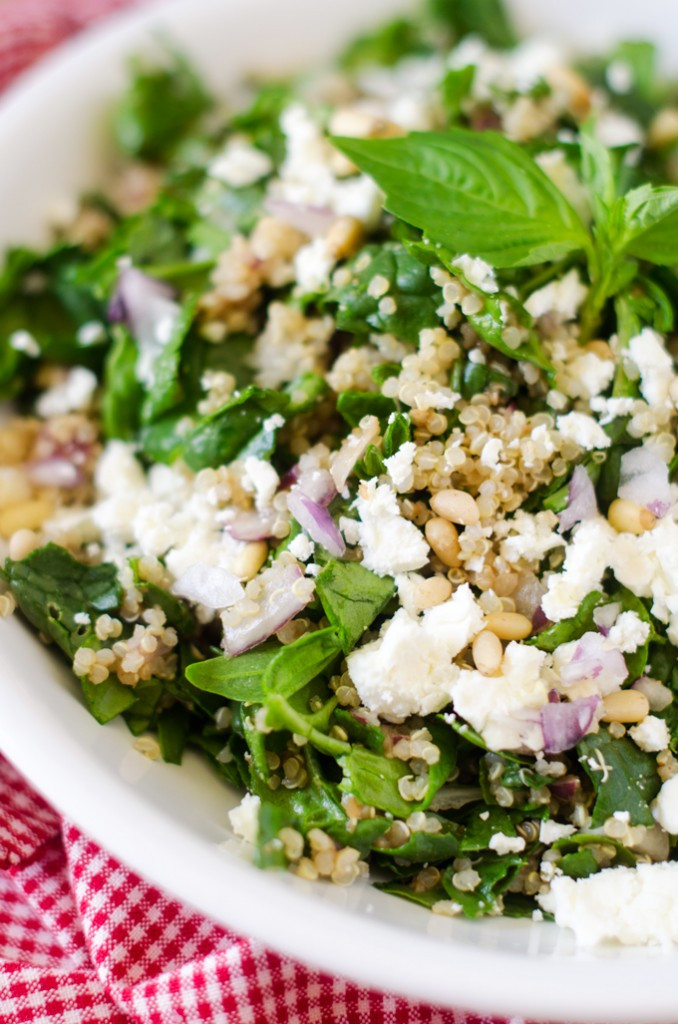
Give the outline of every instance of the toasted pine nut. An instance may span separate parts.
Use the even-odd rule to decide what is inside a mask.
[[[648,146],[653,149],[662,149],[675,143],[678,139],[678,109],[666,107],[658,111],[651,122],[648,131]]]
[[[500,668],[503,657],[503,649],[501,641],[497,635],[489,629],[485,629],[476,635],[473,641],[472,650],[474,662],[477,670],[483,675],[492,676],[496,674]]]
[[[494,612],[487,616],[485,626],[501,640],[512,641],[525,639],[532,634],[532,623],[526,616],[515,612]]]
[[[601,339],[595,339],[587,344],[585,347],[585,351],[593,353],[602,359],[609,360],[614,360],[614,354],[608,342]]]
[[[436,606],[448,600],[452,593],[453,587],[449,580],[445,576],[437,575],[422,581],[417,585],[414,596],[415,603],[420,610]]]
[[[353,255],[358,249],[362,243],[364,235],[363,227],[360,221],[350,216],[343,216],[336,219],[332,224],[326,236],[325,243],[328,252],[337,259],[345,259]]]
[[[619,532],[627,532],[638,535],[653,529],[656,524],[656,516],[647,508],[625,499],[617,499],[611,503],[608,512],[608,520],[611,526]]]
[[[608,694],[603,698],[604,710],[601,720],[605,722],[636,723],[642,721],[647,715],[650,709],[649,702],[644,693],[633,689],[629,689]]]
[[[437,517],[429,520],[425,526],[425,537],[436,555],[446,566],[453,568],[459,566],[459,557],[460,547],[457,530],[453,524],[445,519]]]
[[[40,498],[20,502],[0,511],[0,536],[9,538],[20,529],[38,529],[53,512],[54,507],[52,502],[44,498]]]
[[[431,498],[430,505],[435,514],[451,522],[468,526],[475,525],[479,522],[480,516],[478,506],[474,498],[466,492],[451,488],[440,491]]]
[[[249,542],[246,546],[235,559],[233,571],[240,579],[249,580],[254,578],[265,561],[268,554],[268,546],[265,540]]]
[[[36,533],[28,529],[23,528],[16,531],[9,539],[8,552],[10,559],[15,560],[20,560],[26,557],[40,545],[40,541]]]

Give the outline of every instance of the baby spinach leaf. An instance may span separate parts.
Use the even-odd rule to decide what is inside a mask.
[[[211,101],[198,75],[185,57],[178,52],[167,52],[165,66],[148,67],[138,57],[131,62],[132,82],[119,102],[115,113],[114,128],[117,141],[124,151],[134,156],[152,160],[164,160],[201,115],[211,106]]]
[[[344,774],[340,787],[344,792],[352,794],[363,803],[391,813],[397,817],[406,818],[414,811],[420,809],[418,805],[403,799],[398,790],[398,781],[411,773],[409,768],[405,762],[392,758],[387,758],[360,747],[354,746],[349,754],[339,760]]]
[[[368,749],[378,754],[384,754],[384,732],[380,727],[364,721],[359,711],[353,711],[342,708],[337,708],[334,712],[334,718],[337,724],[343,728],[351,740],[361,744]]]
[[[593,874],[597,873],[601,868],[590,850],[584,848],[571,853],[565,854],[558,862],[558,867],[564,875],[575,879],[588,877]]]
[[[395,880],[384,882],[375,883],[375,888],[382,892],[402,898],[430,910],[435,903],[447,899],[447,894],[441,885],[422,891],[414,888],[412,882]]]
[[[390,417],[388,423],[387,427],[384,433],[382,450],[385,458],[389,458],[395,454],[404,444],[410,441],[412,432],[411,421],[408,415],[402,413],[398,413]]]
[[[337,631],[333,628],[329,627],[304,635],[292,643],[282,647],[274,656],[265,668],[262,679],[263,688],[267,694],[277,694],[284,698],[289,697],[315,678],[332,664],[341,651],[341,644]]]
[[[340,63],[345,69],[352,70],[368,65],[376,65],[393,66],[406,56],[430,52],[431,47],[423,41],[419,26],[403,17],[387,23],[375,31],[356,38],[343,53]]]
[[[337,409],[351,428],[355,428],[366,415],[374,415],[385,422],[391,414],[396,412],[396,404],[392,399],[375,392],[363,392],[350,390],[340,393],[337,402]]]
[[[163,759],[166,763],[181,764],[183,752],[187,744],[191,729],[192,716],[188,710],[178,703],[160,714],[157,725],[158,738]]]
[[[460,890],[453,883],[455,870],[452,866],[443,873],[442,882],[448,898],[460,904],[466,916],[474,919],[493,912],[496,906],[497,900],[506,890],[524,863],[524,858],[515,855],[499,856],[488,854],[487,856],[473,862],[473,868],[480,876],[480,882],[473,891]]]
[[[570,252],[590,247],[587,231],[575,211],[543,171],[519,145],[494,132],[475,132],[453,127],[444,133],[414,133],[406,137],[386,139],[333,139],[335,146],[372,177],[386,194],[386,210],[424,231],[426,236],[449,247],[454,252],[483,257],[496,267],[526,266],[558,259]]]
[[[153,382],[147,393],[142,409],[142,421],[146,423],[151,422],[168,412],[181,400],[183,390],[180,371],[182,350],[195,316],[197,305],[197,297],[190,297],[182,306],[167,344],[163,346],[155,361],[152,372]]]
[[[337,630],[344,653],[348,654],[356,644],[364,632],[384,609],[395,593],[395,585],[392,577],[379,577],[358,563],[330,560],[316,579],[316,591],[322,603],[324,611],[330,623]]]
[[[285,808],[269,802],[265,801],[259,806],[256,839],[255,862],[258,867],[265,869],[275,868],[284,870],[288,864],[283,845],[277,835],[283,827],[289,827],[292,823],[290,816]]]
[[[337,758],[349,752],[351,748],[348,743],[331,735],[313,723],[321,713],[314,715],[305,715],[294,708],[285,698],[278,694],[269,694],[266,699],[267,715],[266,719],[267,725],[275,729],[287,729],[295,735],[302,736],[318,750],[332,757]],[[336,698],[332,698],[322,711],[331,712],[336,704]]]
[[[101,410],[104,432],[107,438],[133,439],[138,429],[143,390],[136,376],[136,367],[138,356],[137,348],[128,329],[120,324],[112,327],[113,343],[106,359],[101,404]]]
[[[579,638],[584,633],[596,629],[593,617],[593,611],[601,604],[608,600],[601,591],[593,591],[584,598],[575,616],[556,623],[530,639],[528,643],[545,651],[552,652],[560,645]]]
[[[443,818],[437,818],[442,826],[440,832],[429,832],[421,831],[413,832],[405,843],[398,847],[383,848],[379,849],[380,857],[385,863],[392,858],[410,864],[417,864],[434,863],[447,860],[457,855],[460,849],[459,836],[460,828],[454,823],[450,822]]]
[[[204,661],[196,662],[187,666],[186,675],[190,683],[199,689],[238,701],[252,703],[262,703],[266,694],[263,683],[264,673],[274,658],[281,650],[281,645],[274,641],[269,641],[250,651],[234,657],[220,656]]]
[[[392,334],[400,340],[417,344],[420,331],[427,327],[437,326],[440,322],[436,311],[441,301],[440,292],[431,279],[428,269],[400,243],[387,243],[380,246],[368,246],[360,251],[348,268],[352,275],[347,284],[332,287],[324,300],[324,306],[336,310],[336,322],[339,329],[366,335],[372,331]],[[389,287],[379,295],[372,295],[374,278],[383,278]],[[393,304],[383,303],[382,299],[391,299]]]
[[[249,446],[262,427],[265,419],[286,409],[289,401],[287,396],[272,390],[264,390],[250,385],[214,413],[203,418],[184,439],[182,453],[187,465],[195,471],[205,468],[224,465],[245,454],[264,454],[263,447],[257,451],[249,450]]]
[[[513,837],[517,836],[513,818],[505,809],[495,806],[478,806],[470,812],[463,823],[464,828],[460,843],[460,851],[464,853],[477,852],[489,848],[489,843],[493,835],[500,833]]]
[[[250,106],[232,117],[229,126],[232,130],[247,133],[256,147],[266,152],[276,164],[281,162],[285,153],[285,137],[280,124],[280,116],[293,97],[290,84],[283,81],[270,81],[259,85],[255,96]]]
[[[641,750],[628,737],[612,738],[608,730],[603,727],[598,733],[585,736],[577,746],[579,760],[594,786],[596,797],[591,824],[595,828],[600,826],[617,811],[629,811],[631,825],[654,825],[654,820],[649,804],[659,790],[660,784],[655,757]]]
[[[93,684],[83,677],[79,680],[87,709],[99,724],[106,724],[135,705],[137,701],[137,696],[133,687],[124,686],[115,676],[110,676],[100,684]]]
[[[34,626],[55,641],[68,657],[72,657],[76,648],[80,646],[81,634],[74,615],[85,612],[95,619],[99,614],[114,612],[119,606],[122,599],[122,590],[115,565],[106,563],[96,566],[88,566],[76,560],[63,547],[51,543],[37,549],[22,560],[6,559],[3,574],[22,612]]]

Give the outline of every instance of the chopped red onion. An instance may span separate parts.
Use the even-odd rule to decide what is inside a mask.
[[[243,586],[234,574],[222,568],[197,563],[190,567],[177,579],[172,587],[172,593],[176,595],[214,610],[229,607],[244,597],[245,593]]]
[[[580,698],[572,702],[548,703],[541,710],[541,722],[544,738],[544,753],[559,753],[573,748],[591,726],[600,701],[600,697],[596,696]]]
[[[628,671],[623,654],[616,648],[608,648],[604,637],[600,633],[587,632],[578,640],[572,659],[561,670],[561,682],[566,686],[586,680],[594,680],[599,691],[604,694],[612,692],[626,680]]]
[[[227,653],[234,656],[251,649],[277,632],[303,610],[312,598],[313,588],[309,581],[304,581],[303,570],[295,563],[283,566],[275,565],[263,573],[260,578],[262,586],[260,593],[254,599],[259,606],[259,611],[257,615],[247,614],[236,624],[224,623],[223,645]],[[308,589],[298,587],[300,580],[309,583]]]
[[[307,532],[313,541],[319,544],[335,557],[341,557],[345,551],[345,544],[342,536],[336,524],[325,506],[313,500],[296,485],[290,492],[288,499],[288,508],[301,527]]]
[[[276,512],[272,510],[263,512],[252,510],[234,510],[230,509],[225,511],[218,516],[219,521],[223,523],[225,530],[235,539],[243,541],[255,541],[270,538],[273,534],[274,527],[278,517]]]
[[[263,204],[267,213],[311,237],[324,236],[338,217],[330,208],[295,203],[285,200],[268,197]]]
[[[303,470],[298,477],[298,489],[304,493],[311,500],[323,506],[327,507],[337,494],[333,479],[328,471],[323,469]]]
[[[29,479],[38,486],[71,489],[76,487],[83,483],[84,475],[81,469],[65,458],[53,457],[30,462],[26,468]]]
[[[601,634],[606,637],[614,624],[620,612],[622,607],[620,602],[614,602],[601,606],[595,609],[593,613],[593,619]]]
[[[115,292],[109,305],[108,316],[110,322],[127,324],[139,348],[139,357],[136,368],[138,379],[150,385],[153,381],[153,365],[158,354],[171,338],[182,309],[173,299],[174,291],[171,287],[133,267],[125,267],[120,271]]]
[[[580,781],[576,776],[570,775],[566,775],[550,784],[549,787],[553,794],[562,801],[572,801],[576,796],[580,788]]]
[[[653,448],[648,445],[643,445],[629,451],[622,456],[620,468],[620,484],[618,490],[619,497],[646,507],[659,519],[666,514],[671,506],[671,491],[667,464]]]
[[[532,620],[541,610],[541,603],[547,588],[533,572],[525,571],[519,575],[518,583],[512,595],[516,611]]]
[[[551,622],[544,613],[544,612],[540,605],[534,612],[532,616],[532,626],[533,634],[539,633],[550,626]]]
[[[380,428],[379,421],[376,416],[368,416],[361,423],[344,441],[341,448],[334,458],[330,471],[333,480],[338,492],[342,491],[356,463],[364,454],[369,445],[379,436]]]
[[[568,491],[568,503],[566,508],[559,516],[559,532],[564,532],[570,529],[577,523],[596,516],[598,512],[596,497],[592,481],[583,466],[579,465],[575,467],[570,481]]]

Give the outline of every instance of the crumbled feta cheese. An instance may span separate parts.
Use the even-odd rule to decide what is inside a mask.
[[[611,443],[611,439],[593,417],[587,414],[578,412],[572,412],[557,417],[557,429],[562,436],[575,442],[585,450],[603,449],[609,447]]]
[[[494,268],[482,258],[475,258],[465,253],[453,260],[452,265],[460,270],[470,285],[476,287],[486,293],[496,293],[499,289]]]
[[[566,548],[563,572],[553,574],[548,578],[547,591],[542,600],[542,608],[547,618],[555,622],[575,615],[584,597],[599,586],[609,561],[608,552],[614,536],[614,531],[603,517],[597,517],[583,522],[574,529],[571,541]]]
[[[385,624],[378,639],[352,652],[347,659],[348,671],[365,706],[390,721],[400,721],[412,714],[426,715],[441,710],[450,700],[450,684],[455,672],[451,659],[467,646],[483,626],[483,614],[468,585],[464,583],[447,602],[426,610],[419,619],[402,608]]]
[[[658,824],[668,833],[672,835],[678,835],[678,774],[664,782],[652,806],[653,815]]]
[[[337,261],[336,257],[328,247],[326,239],[321,237],[300,248],[294,258],[294,270],[298,289],[301,294],[306,295],[326,290],[330,283],[330,275]]]
[[[306,562],[313,556],[315,549],[315,545],[305,533],[299,533],[289,544],[287,550],[296,558],[301,561]]]
[[[69,370],[64,380],[50,388],[39,396],[36,402],[36,410],[40,416],[46,419],[85,409],[89,406],[98,385],[97,377],[92,371],[84,367],[76,366]]]
[[[636,399],[628,397],[617,398],[613,397],[608,398],[595,396],[591,398],[590,405],[591,409],[599,415],[599,423],[604,426],[608,424],[618,417],[630,415],[633,411],[636,404]]]
[[[263,421],[262,426],[265,431],[271,432],[284,426],[285,424],[285,419],[281,414],[276,413]]]
[[[528,645],[510,641],[506,648],[500,674],[491,677],[482,675],[478,670],[453,668],[453,679],[450,690],[455,712],[480,733],[489,748],[496,751],[521,749],[542,750],[544,741],[540,721],[539,711],[548,701],[549,686],[541,674],[547,660],[546,653]]]
[[[29,332],[25,330],[16,330],[9,335],[8,342],[9,346],[16,351],[21,352],[32,358],[38,358],[41,353],[40,347],[35,337]]]
[[[653,715],[647,715],[643,721],[629,729],[629,734],[638,747],[647,752],[656,753],[668,748],[670,740],[670,734],[665,720]]]
[[[524,850],[526,843],[524,838],[519,836],[512,837],[500,832],[494,834],[490,839],[488,845],[489,849],[493,850],[501,856],[502,855],[513,853],[518,853]]]
[[[238,837],[252,844],[256,843],[258,831],[258,819],[261,802],[259,797],[248,793],[243,798],[239,805],[229,811],[229,819],[234,832]]]
[[[595,127],[595,133],[598,141],[608,148],[633,145],[644,145],[644,132],[638,122],[612,109],[608,109],[600,112],[596,118]]]
[[[577,271],[573,269],[561,279],[552,281],[540,289],[533,292],[525,302],[525,307],[532,317],[537,318],[549,313],[556,314],[564,321],[576,319],[577,312],[587,293],[587,288],[581,282]]]
[[[671,406],[670,388],[675,376],[673,368],[673,361],[666,349],[661,335],[647,326],[640,334],[630,339],[627,350],[629,359],[634,363],[640,374],[640,390],[648,405]]]
[[[649,944],[666,946],[678,941],[678,862],[665,863],[639,864],[636,868],[622,867],[609,868],[585,878],[575,880],[566,876],[559,876],[553,879],[549,893],[536,896],[543,910],[554,914],[556,922],[560,927],[570,927],[575,931],[577,943],[583,946],[593,946],[603,942],[615,942],[625,945]]]
[[[539,841],[544,844],[549,845],[561,839],[572,835],[576,830],[575,826],[570,824],[561,824],[551,820],[545,819],[540,822]]]
[[[216,156],[209,165],[208,172],[211,177],[222,181],[235,188],[239,188],[253,184],[273,171],[273,163],[268,155],[240,137],[234,137],[228,141],[223,151]]]
[[[480,461],[482,465],[491,469],[496,469],[499,464],[500,456],[503,446],[503,442],[501,438],[490,438],[484,445],[481,454]]]
[[[610,629],[607,638],[609,645],[618,649],[623,653],[633,653],[646,642],[650,631],[650,624],[642,620],[635,611],[626,611],[621,614]]]
[[[99,321],[90,321],[81,325],[77,331],[76,338],[79,345],[84,348],[91,347],[105,342],[107,337],[105,325]]]
[[[362,485],[354,505],[360,517],[360,523],[341,518],[340,525],[349,543],[359,543],[363,551],[363,565],[380,576],[393,575],[421,568],[428,562],[429,547],[421,531],[412,523],[401,516],[394,490],[387,484],[379,485],[374,477]]]
[[[414,442],[405,442],[395,454],[384,460],[387,471],[396,490],[402,493],[412,490],[414,485],[414,478],[413,465],[417,447]]]
[[[534,515],[519,509],[511,519],[500,520],[495,527],[495,536],[505,538],[500,545],[500,556],[509,563],[514,564],[522,560],[540,563],[548,552],[565,545],[564,538],[555,531],[558,521],[555,514],[547,510],[541,511]]]
[[[91,624],[91,618],[89,614],[85,612],[78,612],[74,614],[73,619],[76,624],[86,626]]]
[[[244,476],[242,482],[244,489],[255,495],[255,502],[257,509],[269,508],[280,483],[279,476],[271,464],[253,456],[248,456],[244,462]]]
[[[561,379],[561,385],[565,393],[572,398],[580,398],[588,400],[598,395],[611,384],[615,371],[615,365],[614,360],[601,358],[593,352],[583,352],[567,363]]]
[[[631,65],[626,61],[619,59],[610,62],[606,70],[605,76],[607,84],[611,91],[620,94],[626,94],[632,89],[634,81],[634,74]]]

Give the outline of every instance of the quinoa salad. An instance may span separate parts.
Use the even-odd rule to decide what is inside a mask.
[[[444,915],[530,917],[572,927],[580,943],[678,943],[678,412],[678,379],[673,351],[678,284],[678,90],[660,77],[654,46],[634,39],[599,57],[576,58],[548,39],[518,39],[498,0],[428,0],[419,10],[354,41],[333,65],[284,81],[247,82],[239,105],[217,103],[186,58],[172,49],[131,62],[129,84],[111,118],[117,149],[106,186],[55,212],[50,248],[10,250],[0,280],[0,557],[0,617],[20,613],[71,662],[89,712],[103,724],[121,715],[141,753],[177,764],[191,746],[244,795],[230,822],[258,865],[347,886],[366,875],[380,889]]]

